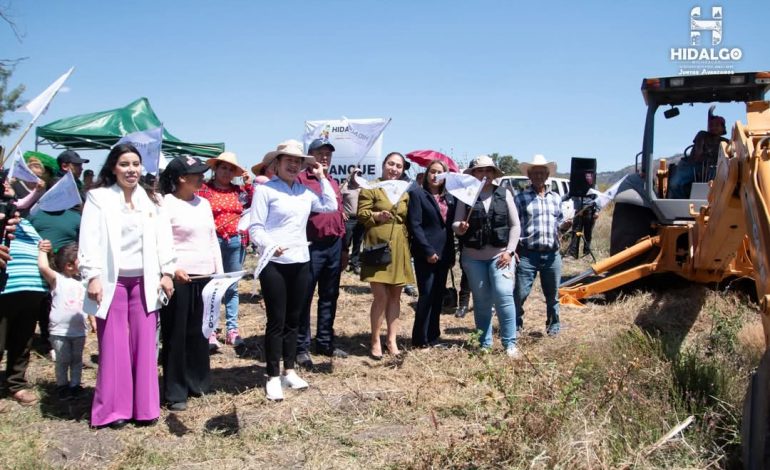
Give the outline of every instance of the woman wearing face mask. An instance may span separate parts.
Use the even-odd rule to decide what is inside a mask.
[[[519,354],[516,344],[516,320],[513,296],[515,266],[514,253],[519,240],[520,230],[519,216],[511,192],[493,182],[503,174],[490,157],[483,155],[474,159],[465,172],[485,182],[477,201],[472,208],[464,204],[459,204],[455,213],[454,229],[463,245],[462,265],[468,277],[474,301],[474,316],[476,328],[480,333],[480,345],[483,350],[492,350],[492,310],[493,304],[499,320],[502,344],[508,357],[516,358]]]
[[[247,233],[238,231],[238,223],[243,212],[248,207],[252,197],[253,187],[249,184],[250,174],[239,165],[236,154],[231,152],[224,152],[217,157],[207,160],[206,164],[213,170],[212,178],[203,184],[197,194],[209,201],[212,209],[225,272],[234,272],[242,270],[248,239]],[[239,307],[238,284],[236,283],[228,288],[223,298],[225,304],[226,344],[239,348],[243,343],[238,326],[238,311]],[[215,351],[221,348],[215,333],[209,338],[210,350]],[[233,185],[232,179],[242,177],[244,186]]]
[[[111,150],[99,174],[99,187],[89,191],[83,211],[79,245],[80,270],[87,285],[87,296],[82,307],[86,313],[97,317],[97,334],[99,345],[99,366],[91,416],[91,426],[121,428],[131,419],[138,425],[150,425],[156,423],[160,410],[156,349],[156,326],[163,297],[170,298],[173,294],[174,254],[171,227],[155,193],[140,183],[142,165],[140,153],[132,144],[119,144]]]
[[[359,196],[358,219],[365,227],[363,247],[370,247],[382,243],[389,243],[391,254],[391,262],[386,265],[361,265],[361,280],[370,283],[373,299],[370,312],[371,328],[371,340],[370,357],[376,360],[382,359],[382,348],[380,338],[380,331],[383,319],[387,320],[387,340],[386,347],[391,355],[398,356],[400,352],[396,341],[400,326],[400,304],[401,292],[404,285],[414,283],[406,226],[409,200],[409,194],[405,192],[395,204],[389,199],[386,192],[381,188],[362,189]],[[410,166],[399,152],[392,152],[383,160],[381,181],[393,181],[400,180],[404,172]]]
[[[213,273],[223,273],[222,259],[211,209],[208,201],[196,195],[203,182],[203,174],[209,167],[196,158],[179,156],[170,162],[159,178],[160,189],[164,196],[164,207],[170,220],[177,259],[174,281],[175,294],[161,310],[162,355],[164,399],[169,411],[186,411],[188,396],[196,397],[208,392],[210,381],[210,364],[208,342],[201,332],[204,306],[201,292]]]
[[[419,294],[412,334],[412,345],[416,347],[424,347],[437,344],[440,334],[440,317],[448,272],[455,262],[454,235],[451,227],[454,220],[455,206],[455,198],[445,191],[444,184],[438,177],[448,171],[446,164],[438,159],[428,164],[421,187],[414,188],[410,193],[408,211],[408,223],[411,251],[413,256]]]
[[[276,150],[266,154],[261,162],[275,173],[269,181],[255,188],[251,209],[249,234],[261,252],[261,257],[269,257],[269,261],[259,274],[267,315],[267,323],[265,335],[265,349],[267,368],[266,396],[268,400],[279,401],[283,399],[283,387],[298,390],[305,389],[310,385],[298,375],[294,368],[295,363],[299,317],[307,299],[310,273],[310,259],[306,230],[310,212],[333,212],[337,210],[337,199],[332,187],[324,176],[323,167],[310,156],[304,154],[302,144],[294,139],[279,144]],[[320,182],[322,193],[320,197],[314,192],[296,181],[299,174],[308,166],[312,168],[313,174]],[[279,373],[281,360],[283,360],[283,374]]]

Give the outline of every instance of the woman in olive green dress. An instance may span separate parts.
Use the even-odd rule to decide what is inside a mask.
[[[387,319],[387,348],[390,354],[396,355],[400,354],[396,340],[400,325],[399,317],[401,292],[404,285],[415,283],[407,237],[407,222],[408,192],[403,194],[397,204],[393,205],[382,188],[362,189],[359,196],[358,220],[365,225],[364,248],[389,241],[392,255],[391,261],[388,265],[376,266],[361,265],[361,280],[370,283],[374,299],[370,309],[371,325],[371,343],[370,356],[375,359],[382,359],[382,348],[380,340],[380,331],[383,319]],[[393,152],[388,154],[383,162],[381,180],[399,180],[408,164],[401,153]]]

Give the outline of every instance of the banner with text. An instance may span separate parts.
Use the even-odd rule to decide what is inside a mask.
[[[335,148],[329,173],[339,184],[347,177],[351,168],[357,165],[361,168],[364,178],[368,180],[378,178],[381,173],[383,131],[391,119],[377,119],[348,119],[317,121],[306,121],[303,141],[305,150],[314,139],[321,138],[329,141]]]

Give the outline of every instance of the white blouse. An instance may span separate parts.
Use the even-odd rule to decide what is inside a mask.
[[[320,197],[305,186],[295,181],[291,187],[274,175],[267,183],[255,187],[250,212],[250,222],[249,233],[252,240],[262,251],[272,247],[281,247],[285,249],[283,255],[270,260],[279,264],[302,263],[310,261],[306,230],[307,221],[311,212],[333,212],[337,210],[337,199],[331,184],[325,179],[321,180],[322,193]]]
[[[121,209],[121,240],[120,265],[119,276],[138,277],[143,276],[143,265],[142,242],[143,231],[142,227],[143,223],[141,211],[137,209],[131,210],[128,205],[124,203]]]

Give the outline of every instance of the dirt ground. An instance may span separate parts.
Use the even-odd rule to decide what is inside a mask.
[[[96,369],[85,369],[83,381],[87,392],[79,400],[62,402],[56,399],[53,362],[35,354],[27,375],[42,398],[39,405],[27,408],[9,402],[11,410],[0,417],[0,438],[4,442],[0,457],[0,467],[113,468],[327,468],[398,467],[414,464],[425,450],[443,447],[484,432],[490,402],[504,400],[494,388],[477,377],[490,367],[536,380],[544,378],[581,348],[605,340],[637,322],[649,320],[661,310],[660,300],[644,294],[606,304],[594,303],[583,309],[562,308],[562,333],[553,339],[544,335],[545,307],[537,284],[528,302],[524,333],[518,341],[525,358],[516,362],[505,357],[495,333],[495,352],[480,356],[469,343],[473,329],[473,313],[460,320],[448,314],[441,318],[442,338],[449,348],[411,349],[409,345],[415,298],[402,295],[402,329],[399,343],[406,354],[377,361],[368,358],[370,292],[368,286],[351,273],[343,274],[336,326],[337,345],[351,354],[346,360],[314,356],[315,370],[301,374],[312,386],[304,392],[288,392],[285,401],[275,404],[264,399],[265,368],[259,354],[265,327],[265,307],[251,298],[255,281],[241,281],[240,331],[249,350],[238,356],[229,345],[211,357],[213,382],[211,394],[190,400],[187,412],[173,413],[164,410],[155,427],[91,430],[88,425]],[[707,329],[696,313],[678,317],[692,318],[691,336]],[[587,260],[565,262],[564,272],[576,273],[588,266]],[[98,361],[95,334],[88,337],[86,356]],[[682,295],[703,296],[700,287]]]

